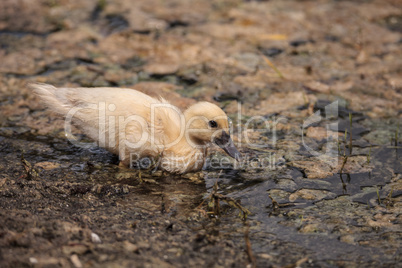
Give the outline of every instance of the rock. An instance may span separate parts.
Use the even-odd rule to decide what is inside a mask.
[[[91,233],[91,239],[93,243],[102,243],[102,242],[99,236],[95,233]]]
[[[293,193],[289,196],[289,201],[292,202],[296,201],[297,199],[314,200],[320,200],[326,197],[330,197],[329,196],[333,197],[337,196],[335,194],[325,190],[302,189],[301,189]]]
[[[124,241],[123,244],[124,251],[125,250],[129,252],[137,252],[139,249],[139,247],[135,245],[128,241]]]
[[[89,247],[87,245],[81,244],[76,244],[72,245],[67,245],[62,247],[62,252],[66,255],[78,254],[81,255],[85,253],[89,250]]]
[[[334,170],[330,165],[326,163],[321,161],[314,160],[308,161],[300,160],[298,161],[293,161],[292,164],[294,166],[300,168],[304,170],[307,176],[307,178],[312,179],[322,179],[327,177],[333,175],[334,171]]]
[[[19,1],[7,0],[2,0],[0,3],[0,10],[3,12],[0,12],[0,30],[13,31],[29,31],[43,33],[56,29],[57,25],[49,22],[49,8],[44,5],[41,5],[32,1],[26,0]]]
[[[30,263],[35,264],[39,263],[38,262],[38,260],[34,257],[30,257],[29,259]]]
[[[355,244],[355,237],[352,235],[343,235],[338,239],[342,242],[344,242],[350,244]]]
[[[271,198],[280,203],[284,203],[285,201],[289,199],[290,193],[287,192],[283,190],[276,189],[272,189],[266,192],[271,196]]]
[[[296,92],[282,93],[274,93],[266,100],[262,100],[255,110],[254,108],[251,112],[252,115],[264,115],[276,113],[279,113],[283,111],[290,110],[308,103],[311,96],[306,94],[301,91]]]
[[[177,72],[179,68],[179,65],[175,63],[167,63],[156,62],[152,63],[149,63],[144,66],[144,71],[153,75],[166,75],[173,74]]]
[[[10,73],[24,75],[33,75],[37,73],[43,69],[45,65],[44,61],[40,62],[38,61],[44,57],[43,52],[37,49],[33,48],[31,49],[27,49],[21,52],[16,52],[3,56],[0,62],[0,73]]]
[[[39,167],[45,170],[50,170],[55,169],[60,167],[60,164],[59,163],[44,161],[45,162],[40,162],[35,164],[34,167]]]
[[[311,223],[313,224],[307,224],[303,226],[303,227],[299,229],[299,232],[307,234],[310,233],[320,233],[324,232],[320,224],[316,223]]]
[[[238,53],[233,56],[234,57],[236,66],[249,71],[254,71],[260,63],[262,59],[260,58],[262,57],[257,54],[251,53]]]
[[[70,259],[73,264],[76,268],[81,268],[83,267],[81,261],[80,261],[78,256],[76,254],[72,254],[74,255],[71,255]]]
[[[8,176],[6,176],[2,175],[1,177],[0,175],[0,190],[3,186],[4,185],[5,185],[8,179]]]
[[[313,138],[317,140],[329,139],[330,137],[333,139],[338,140],[338,138],[342,136],[342,133],[335,132],[329,131],[326,128],[322,127],[310,127],[307,129],[306,136],[312,138]]]
[[[306,83],[305,82],[304,86],[309,89],[313,91],[316,91],[322,93],[329,93],[330,91],[330,86],[327,85],[319,82],[317,81],[311,81]]]

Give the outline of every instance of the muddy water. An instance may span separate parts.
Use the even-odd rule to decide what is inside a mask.
[[[400,8],[396,1],[217,1],[58,1],[24,1],[2,0],[0,4],[0,267],[187,267],[191,266],[216,267],[397,267],[401,261],[401,167],[401,117],[402,105]],[[161,95],[181,108],[202,100],[213,101],[222,107],[233,121],[235,141],[243,155],[242,163],[227,162],[220,150],[211,154],[203,172],[178,176],[146,170],[129,170],[119,167],[117,157],[100,148],[79,148],[66,139],[63,119],[47,111],[25,85],[32,81],[64,86],[114,86],[135,88],[153,96]],[[90,142],[78,129],[72,130],[80,140]]]
[[[229,170],[227,174],[215,174],[207,178],[207,188],[211,190],[214,182],[218,181],[223,192],[238,200],[253,213],[248,218],[250,225],[254,252],[269,259],[280,259],[281,246],[291,251],[294,256],[308,255],[310,264],[328,267],[342,265],[350,266],[369,265],[393,265],[400,259],[400,221],[399,217],[401,192],[400,186],[401,148],[397,144],[380,145],[372,140],[373,144],[368,143],[364,135],[356,135],[357,131],[353,132],[353,122],[351,130],[355,135],[352,142],[354,152],[350,158],[364,156],[366,161],[353,172],[346,172],[335,171],[333,175],[320,179],[310,179],[301,167],[286,166],[280,165],[256,172],[246,170],[235,173]],[[373,127],[373,122],[365,121],[361,126],[369,125]],[[320,161],[319,158],[310,157],[310,161]],[[302,137],[286,137],[296,141]],[[343,118],[339,118],[337,125],[341,126]],[[314,178],[314,171],[308,175]],[[376,220],[371,220],[374,214]],[[295,154],[302,153],[298,150]]]

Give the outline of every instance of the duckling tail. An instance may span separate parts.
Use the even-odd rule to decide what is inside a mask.
[[[35,94],[41,98],[46,105],[54,111],[61,114],[66,114],[72,106],[71,102],[70,102],[66,96],[66,92],[51,85],[42,83],[28,83],[28,87],[33,90]]]

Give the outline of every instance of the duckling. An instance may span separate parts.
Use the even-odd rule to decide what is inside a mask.
[[[156,99],[134,89],[102,87],[88,88],[57,88],[48,84],[33,83],[28,85],[52,111],[66,116],[65,127],[67,134],[71,127],[71,122],[92,139],[96,141],[98,146],[103,147],[117,155],[124,166],[132,167],[134,163],[138,164],[141,159],[148,158],[157,163],[159,168],[168,172],[180,174],[202,170],[209,149],[215,144],[221,148],[230,156],[239,161],[241,156],[230,137],[228,118],[224,111],[214,104],[209,102],[201,102],[194,104],[183,112],[163,98]]]

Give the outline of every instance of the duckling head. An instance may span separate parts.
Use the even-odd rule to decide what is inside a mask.
[[[184,113],[186,121],[186,137],[189,143],[193,146],[204,146],[212,144],[216,144],[226,152],[230,156],[239,161],[241,159],[241,155],[235,146],[230,136],[230,130],[228,118],[224,111],[216,105],[208,102],[200,102],[189,107]]]

